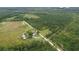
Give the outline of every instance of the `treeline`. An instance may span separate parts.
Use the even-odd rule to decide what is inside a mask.
[[[56,51],[56,49],[50,46],[47,42],[39,41],[33,41],[31,42],[27,44],[27,43],[28,42],[24,43],[10,47],[0,47],[0,51]]]

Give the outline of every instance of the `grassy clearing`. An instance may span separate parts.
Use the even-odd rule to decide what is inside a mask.
[[[41,18],[39,16],[31,14],[26,14],[25,13],[24,18],[28,17],[26,18],[31,18],[36,19]]]
[[[21,51],[25,50],[23,51],[29,50],[33,51],[33,50],[37,51],[38,50],[57,50],[53,48],[39,36],[37,37],[39,38],[31,38],[24,40],[19,37],[23,34],[22,33],[26,32],[24,31],[32,30],[30,28],[21,21],[11,21],[9,22],[1,22],[0,25],[1,25],[0,30],[0,50],[14,50],[18,51],[19,50]]]
[[[6,47],[9,46],[15,45],[16,43],[19,44],[17,43],[23,41],[19,39],[18,40],[18,36],[25,31],[25,28],[27,31],[27,28],[30,29],[27,27],[26,27],[21,23],[23,22],[5,22],[5,24],[3,24],[3,27],[0,27],[0,43],[1,41],[0,46],[2,46],[2,45]]]

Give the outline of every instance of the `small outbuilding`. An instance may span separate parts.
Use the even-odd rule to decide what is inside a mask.
[[[26,39],[26,36],[23,32],[22,37],[22,39]]]
[[[38,31],[37,30],[35,31],[28,31],[26,32],[21,35],[22,39],[34,38],[33,37],[35,38],[38,34]]]

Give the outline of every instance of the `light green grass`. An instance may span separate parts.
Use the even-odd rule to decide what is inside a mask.
[[[20,39],[20,35],[24,32],[28,30],[29,30],[28,26],[22,24],[22,22],[18,21],[20,22],[4,22],[6,23],[2,25],[4,26],[0,27],[0,46],[6,46],[4,47],[11,46],[12,46],[16,44],[22,43],[22,40]],[[12,25],[13,25],[13,26],[12,27]]]

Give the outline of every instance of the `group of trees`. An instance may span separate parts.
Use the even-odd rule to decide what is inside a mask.
[[[1,47],[0,45],[0,51],[56,51],[56,49],[51,47],[47,42],[41,41],[37,41],[33,40],[35,41],[31,40],[30,42],[23,43],[21,44],[8,47]]]

